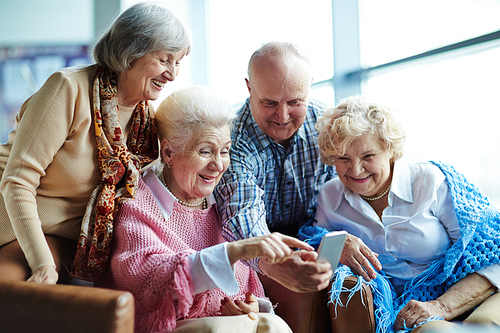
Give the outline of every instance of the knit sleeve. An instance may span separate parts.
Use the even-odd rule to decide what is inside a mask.
[[[36,196],[41,177],[45,176],[45,171],[65,141],[69,134],[75,111],[75,101],[82,97],[77,95],[75,84],[68,80],[65,74],[58,72],[51,76],[38,92],[31,97],[24,103],[16,120],[16,137],[11,149],[0,186],[0,190],[3,196],[10,221],[32,271],[44,265],[55,265],[52,255],[45,239],[37,209]]]

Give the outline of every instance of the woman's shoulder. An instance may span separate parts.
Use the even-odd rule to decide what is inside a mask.
[[[158,218],[159,211],[156,207],[156,202],[154,197],[150,189],[146,184],[141,177],[138,182],[136,193],[134,198],[130,198],[122,202],[118,208],[120,217],[119,219],[121,222],[128,221],[132,220],[134,217],[139,220],[143,221],[150,220],[154,220]]]
[[[345,188],[345,187],[341,181],[338,177],[334,177],[336,178],[331,179],[324,183],[324,184],[321,189],[323,191],[332,191],[343,192]]]
[[[51,75],[47,81],[48,82],[67,81],[71,83],[77,84],[82,83],[93,82],[97,68],[96,64],[91,65],[70,67],[63,68],[55,72]]]
[[[58,70],[49,77],[42,86],[28,101],[33,100],[34,103],[41,102],[53,103],[54,100],[59,101],[61,105],[66,105],[68,100],[80,99],[82,103],[86,104],[91,100],[87,97],[91,92],[96,71],[96,65],[91,65],[89,66],[69,67]],[[84,100],[78,96],[85,96]],[[64,108],[63,112],[68,112]],[[68,103],[74,103],[73,100]],[[54,109],[62,109],[58,107]]]
[[[393,179],[393,183],[396,188],[400,188],[404,192],[404,188],[411,188],[414,196],[417,192],[421,193],[425,192],[429,194],[435,192],[442,184],[445,180],[445,176],[437,166],[430,162],[424,162],[408,163],[397,161],[395,169],[395,175]]]
[[[321,188],[318,197],[318,202],[325,200],[331,203],[335,203],[337,206],[342,195],[345,191],[345,186],[338,177],[336,177],[324,183]]]
[[[416,163],[411,163],[407,164],[407,168],[408,167],[413,180],[424,179],[440,181],[444,180],[445,177],[441,170],[436,165],[431,162],[418,162]]]
[[[154,196],[151,190],[148,185],[144,181],[142,176],[140,176],[138,180],[136,194],[135,192],[135,197],[128,200],[123,203],[131,207],[142,207],[146,205],[147,206],[151,205],[151,200],[154,200]]]
[[[75,99],[79,95],[88,95],[92,86],[94,79],[97,65],[92,65],[88,66],[84,66],[63,68],[53,73],[49,77],[36,93],[31,96],[23,105],[22,110],[31,103],[54,103],[55,100],[60,101],[62,105],[66,105],[65,99]],[[60,109],[62,108],[55,107],[52,109]],[[66,113],[67,109],[61,110]]]

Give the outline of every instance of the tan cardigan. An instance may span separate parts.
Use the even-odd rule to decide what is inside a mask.
[[[63,69],[53,74],[41,88],[25,102],[16,118],[16,128],[10,133],[8,143],[0,146],[0,193],[0,246],[17,238],[27,259],[30,268],[34,271],[43,265],[55,265],[44,234],[58,235],[74,240],[78,239],[81,222],[88,201],[100,178],[97,155],[92,112],[92,87],[96,69],[96,65],[85,67],[76,67]],[[128,124],[133,109],[120,107],[120,122]]]

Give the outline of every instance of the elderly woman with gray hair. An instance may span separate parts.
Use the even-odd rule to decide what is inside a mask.
[[[161,145],[160,152],[162,163],[149,167],[140,179],[136,198],[121,205],[115,224],[115,237],[110,268],[99,286],[131,291],[135,297],[136,315],[136,332],[281,332],[291,332],[285,322],[274,314],[260,313],[265,309],[272,311],[271,304],[265,298],[262,286],[256,273],[241,261],[259,257],[270,264],[281,263],[293,252],[290,246],[313,250],[310,246],[294,238],[276,233],[270,235],[225,243],[222,233],[222,223],[212,192],[229,165],[229,152],[231,144],[230,130],[235,116],[229,104],[203,87],[189,87],[175,92],[162,102],[157,111],[158,132]]]
[[[340,260],[342,264],[335,272],[330,307],[333,326],[349,328],[346,318],[354,321],[339,306],[341,293],[354,294],[364,282],[372,289],[377,332],[391,332],[395,330],[431,331],[457,325],[449,322],[464,319],[467,324],[500,324],[500,296],[497,292],[500,282],[499,254],[500,250],[500,214],[481,192],[452,167],[441,162],[407,163],[401,161],[405,133],[392,110],[360,96],[354,96],[341,101],[338,106],[326,111],[317,123],[320,149],[324,163],[336,166],[338,178],[325,183],[318,197],[318,206],[314,224],[302,228],[302,237],[309,238],[312,245],[326,232],[333,230],[346,230],[348,235]],[[347,291],[343,288],[344,279],[353,275],[359,278],[357,287]]]
[[[0,146],[0,191],[0,279],[26,280],[51,284],[67,280],[78,242],[78,248],[73,267],[73,276],[91,280],[100,279],[109,258],[114,211],[120,203],[135,197],[140,168],[158,157],[158,146],[151,100],[157,99],[165,85],[177,77],[181,60],[190,52],[191,42],[190,31],[170,12],[158,4],[140,3],[129,8],[118,17],[94,48],[94,57],[97,63],[86,67],[65,68],[54,73],[39,90],[25,102],[16,118],[16,126],[9,136],[8,143]]]

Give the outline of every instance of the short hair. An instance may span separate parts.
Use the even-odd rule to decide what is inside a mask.
[[[316,129],[319,131],[318,142],[322,159],[325,164],[333,165],[335,157],[344,154],[354,140],[366,134],[373,134],[383,149],[391,149],[395,152],[392,161],[395,161],[402,157],[403,153],[404,143],[406,136],[404,129],[398,120],[393,110],[378,104],[371,102],[368,98],[361,96],[352,96],[342,100],[337,106],[326,110],[316,123]]]
[[[251,80],[252,71],[254,64],[255,60],[264,56],[271,58],[282,59],[288,55],[294,55],[302,60],[303,60],[310,77],[311,75],[310,62],[308,57],[299,47],[294,44],[290,42],[269,42],[264,44],[258,49],[253,53],[249,61],[248,68],[248,76]]]
[[[172,153],[177,154],[184,152],[189,142],[205,128],[212,126],[218,128],[226,126],[231,130],[236,114],[229,103],[224,99],[216,94],[207,87],[203,86],[191,86],[176,91],[171,94],[161,103],[156,112],[157,130],[160,141],[168,140],[171,146]]]
[[[191,34],[188,28],[167,9],[159,4],[148,2],[141,2],[129,8],[120,15],[110,26],[94,47],[93,54],[95,61],[100,65],[106,66],[110,69],[116,72],[123,72],[129,69],[133,61],[145,55],[160,51],[165,51],[173,53],[185,50],[187,55],[190,51],[191,47]]]

